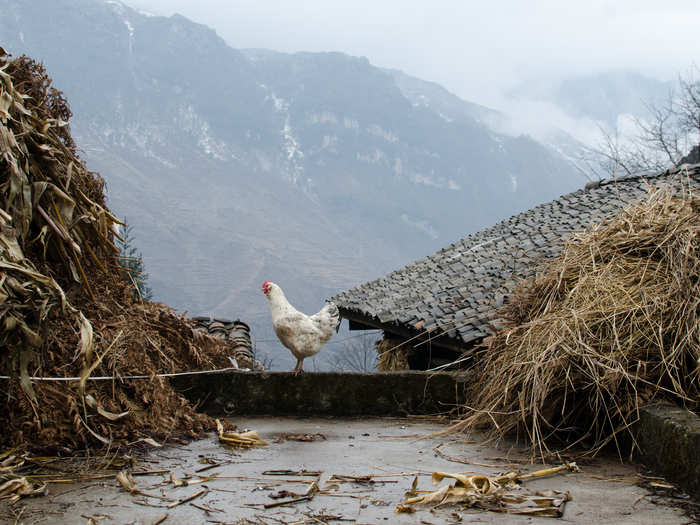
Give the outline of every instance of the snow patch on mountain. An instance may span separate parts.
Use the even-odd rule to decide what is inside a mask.
[[[91,135],[96,139],[108,150],[115,146],[127,150],[139,152],[143,157],[153,160],[169,169],[176,169],[176,164],[156,152],[157,149],[161,149],[167,146],[167,142],[159,127],[138,122],[132,122],[116,129],[105,123],[89,122],[87,128],[95,131]]]
[[[271,101],[276,112],[282,114],[284,118],[282,128],[280,132],[282,139],[283,156],[285,165],[282,171],[283,176],[290,182],[295,185],[303,181],[304,167],[303,165],[304,153],[301,148],[299,140],[292,129],[290,113],[289,115],[290,102],[279,96],[265,84],[260,83],[257,85],[267,92],[264,101]],[[305,190],[310,190],[310,184],[305,184]]]
[[[122,15],[123,15],[126,7],[123,3],[116,0],[105,0],[105,4],[109,5],[117,14]]]
[[[282,98],[277,96],[274,92],[270,92],[265,98],[265,101],[272,100],[274,107],[277,112],[287,112],[289,107],[289,102]],[[268,88],[264,84],[260,84],[264,88]]]
[[[286,155],[287,167],[286,174],[291,183],[296,185],[300,181],[304,171],[303,163],[304,154],[300,147],[299,141],[294,134],[290,122],[290,117],[287,113],[282,132],[284,144],[284,148]]]
[[[320,113],[312,113],[307,116],[306,121],[310,124],[327,124],[325,123],[337,124],[338,120],[336,116],[332,112],[324,111]]]
[[[459,184],[453,179],[446,179],[442,177],[436,177],[433,172],[429,175],[419,172],[414,172],[409,175],[409,180],[414,184],[427,186],[442,189],[447,189],[453,191],[459,191],[461,188]]]
[[[124,22],[126,26],[129,33],[128,46],[130,56],[133,52],[134,32],[134,28],[133,26],[128,19],[124,19]]]
[[[133,50],[134,34],[134,28],[132,24],[128,19],[126,15],[127,7],[122,3],[115,0],[106,0],[105,3],[109,5],[122,19],[122,21],[126,27],[129,35],[128,44],[129,54],[132,54]]]
[[[236,157],[229,150],[225,142],[218,140],[212,135],[210,126],[208,122],[200,116],[192,105],[186,105],[179,113],[176,123],[178,127],[192,135],[196,140],[197,145],[205,155],[209,156],[218,160],[222,161]]]
[[[135,11],[139,14],[150,18],[160,16],[149,11],[137,8],[134,8]]]
[[[370,152],[366,154],[356,153],[357,160],[370,164],[383,164],[388,165],[388,159],[386,153],[379,149],[374,148],[374,151]]]
[[[440,184],[431,177],[419,172],[415,172],[410,174],[410,180],[413,184],[429,186],[439,188]]]
[[[426,96],[422,94],[420,94],[409,100],[414,107],[429,107],[430,105],[430,99]]]
[[[414,228],[432,239],[437,239],[439,235],[438,231],[426,220],[419,219],[413,218],[404,213],[400,217],[402,222],[409,226]]]
[[[322,140],[321,149],[326,149],[331,152],[335,153],[339,152],[338,151],[337,147],[339,140],[338,136],[334,135],[324,135]]]
[[[344,127],[355,131],[359,131],[359,124],[358,120],[352,118],[346,117],[344,117]]]
[[[375,123],[367,127],[367,132],[371,135],[379,137],[391,143],[395,143],[398,141],[398,137],[394,133],[385,130]]]
[[[151,149],[144,149],[143,152],[144,157],[151,159],[155,161],[169,169],[176,169],[177,165],[169,161],[163,157],[159,155]]]

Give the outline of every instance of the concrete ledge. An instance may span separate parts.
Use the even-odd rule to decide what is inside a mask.
[[[169,379],[176,390],[193,402],[198,404],[199,410],[214,416],[227,415],[349,416],[404,416],[410,414],[432,414],[443,413],[464,402],[465,376],[448,373],[429,373],[415,371],[365,374],[357,373],[308,372],[295,376],[287,372],[249,372],[228,371],[218,373],[173,377]]]
[[[634,433],[641,450],[640,459],[649,467],[680,487],[693,497],[700,498],[700,417],[689,411],[667,403],[650,405],[640,410],[640,420],[635,426]]]

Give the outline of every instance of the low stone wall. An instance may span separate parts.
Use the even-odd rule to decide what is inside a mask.
[[[641,450],[640,458],[642,462],[671,482],[677,485],[695,498],[700,499],[700,417],[689,411],[670,404],[663,403],[643,408],[640,412],[640,420],[635,426],[635,438]]]
[[[227,371],[220,373],[173,377],[169,379],[175,389],[193,402],[198,403],[199,410],[218,416],[241,414],[248,415],[329,416],[404,416],[410,414],[432,414],[445,413],[456,406],[464,403],[465,376],[448,373],[430,373],[414,371],[368,374],[323,372],[305,373],[295,376],[287,372],[253,372]]]

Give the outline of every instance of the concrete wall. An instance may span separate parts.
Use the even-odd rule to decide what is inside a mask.
[[[640,421],[634,427],[635,438],[641,450],[640,459],[653,470],[680,487],[695,498],[700,499],[700,418],[692,412],[667,403],[662,403],[640,409]]]
[[[464,402],[464,376],[448,373],[430,373],[414,371],[364,374],[358,373],[305,373],[295,376],[287,372],[250,372],[228,371],[221,373],[173,377],[169,379],[175,389],[192,401],[199,404],[199,409],[212,415],[232,415],[236,414],[255,415],[322,416],[403,416],[409,414],[432,414],[443,413]]]

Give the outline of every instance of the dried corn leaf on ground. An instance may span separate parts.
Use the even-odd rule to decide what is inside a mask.
[[[524,481],[550,476],[563,472],[580,472],[576,463],[565,463],[560,466],[541,470],[528,474],[523,474],[513,471],[497,476],[455,474],[435,471],[432,476],[433,485],[437,485],[445,479],[455,479],[453,483],[446,485],[435,491],[417,491],[418,477],[414,479],[412,488],[406,495],[405,502],[397,507],[396,513],[411,513],[416,510],[410,505],[430,506],[435,508],[450,505],[458,505],[463,508],[476,508],[496,512],[544,517],[563,517],[565,503],[571,499],[568,493],[553,490],[533,492],[516,492],[521,488],[519,484]]]
[[[36,450],[73,450],[92,445],[120,445],[149,435],[162,441],[173,435],[192,435],[215,428],[214,422],[197,411],[171,389],[166,379],[154,375],[179,371],[230,367],[225,342],[195,331],[191,321],[172,312],[166,305],[139,301],[121,272],[114,242],[117,220],[105,205],[104,182],[98,174],[89,172],[77,154],[67,123],[72,113],[62,94],[53,88],[43,66],[26,57],[11,58],[0,47],[0,374],[12,379],[0,379],[0,421],[3,427],[0,445],[9,446],[24,443]],[[31,381],[30,377],[83,377],[81,381]],[[150,375],[147,380],[121,380],[127,375]],[[91,381],[88,376],[110,376],[111,381]]]
[[[639,406],[661,397],[670,398],[697,410],[700,400],[699,366],[700,354],[700,198],[690,193],[673,194],[667,189],[651,190],[647,201],[623,210],[613,218],[568,241],[559,259],[549,262],[535,279],[521,284],[502,313],[511,323],[489,340],[481,354],[465,418],[452,429],[466,430],[487,425],[495,435],[516,434],[530,442],[534,453],[546,455],[551,447],[560,449],[581,442],[592,452],[613,441],[621,452],[629,452],[629,443],[635,445],[628,427],[638,419]]]

